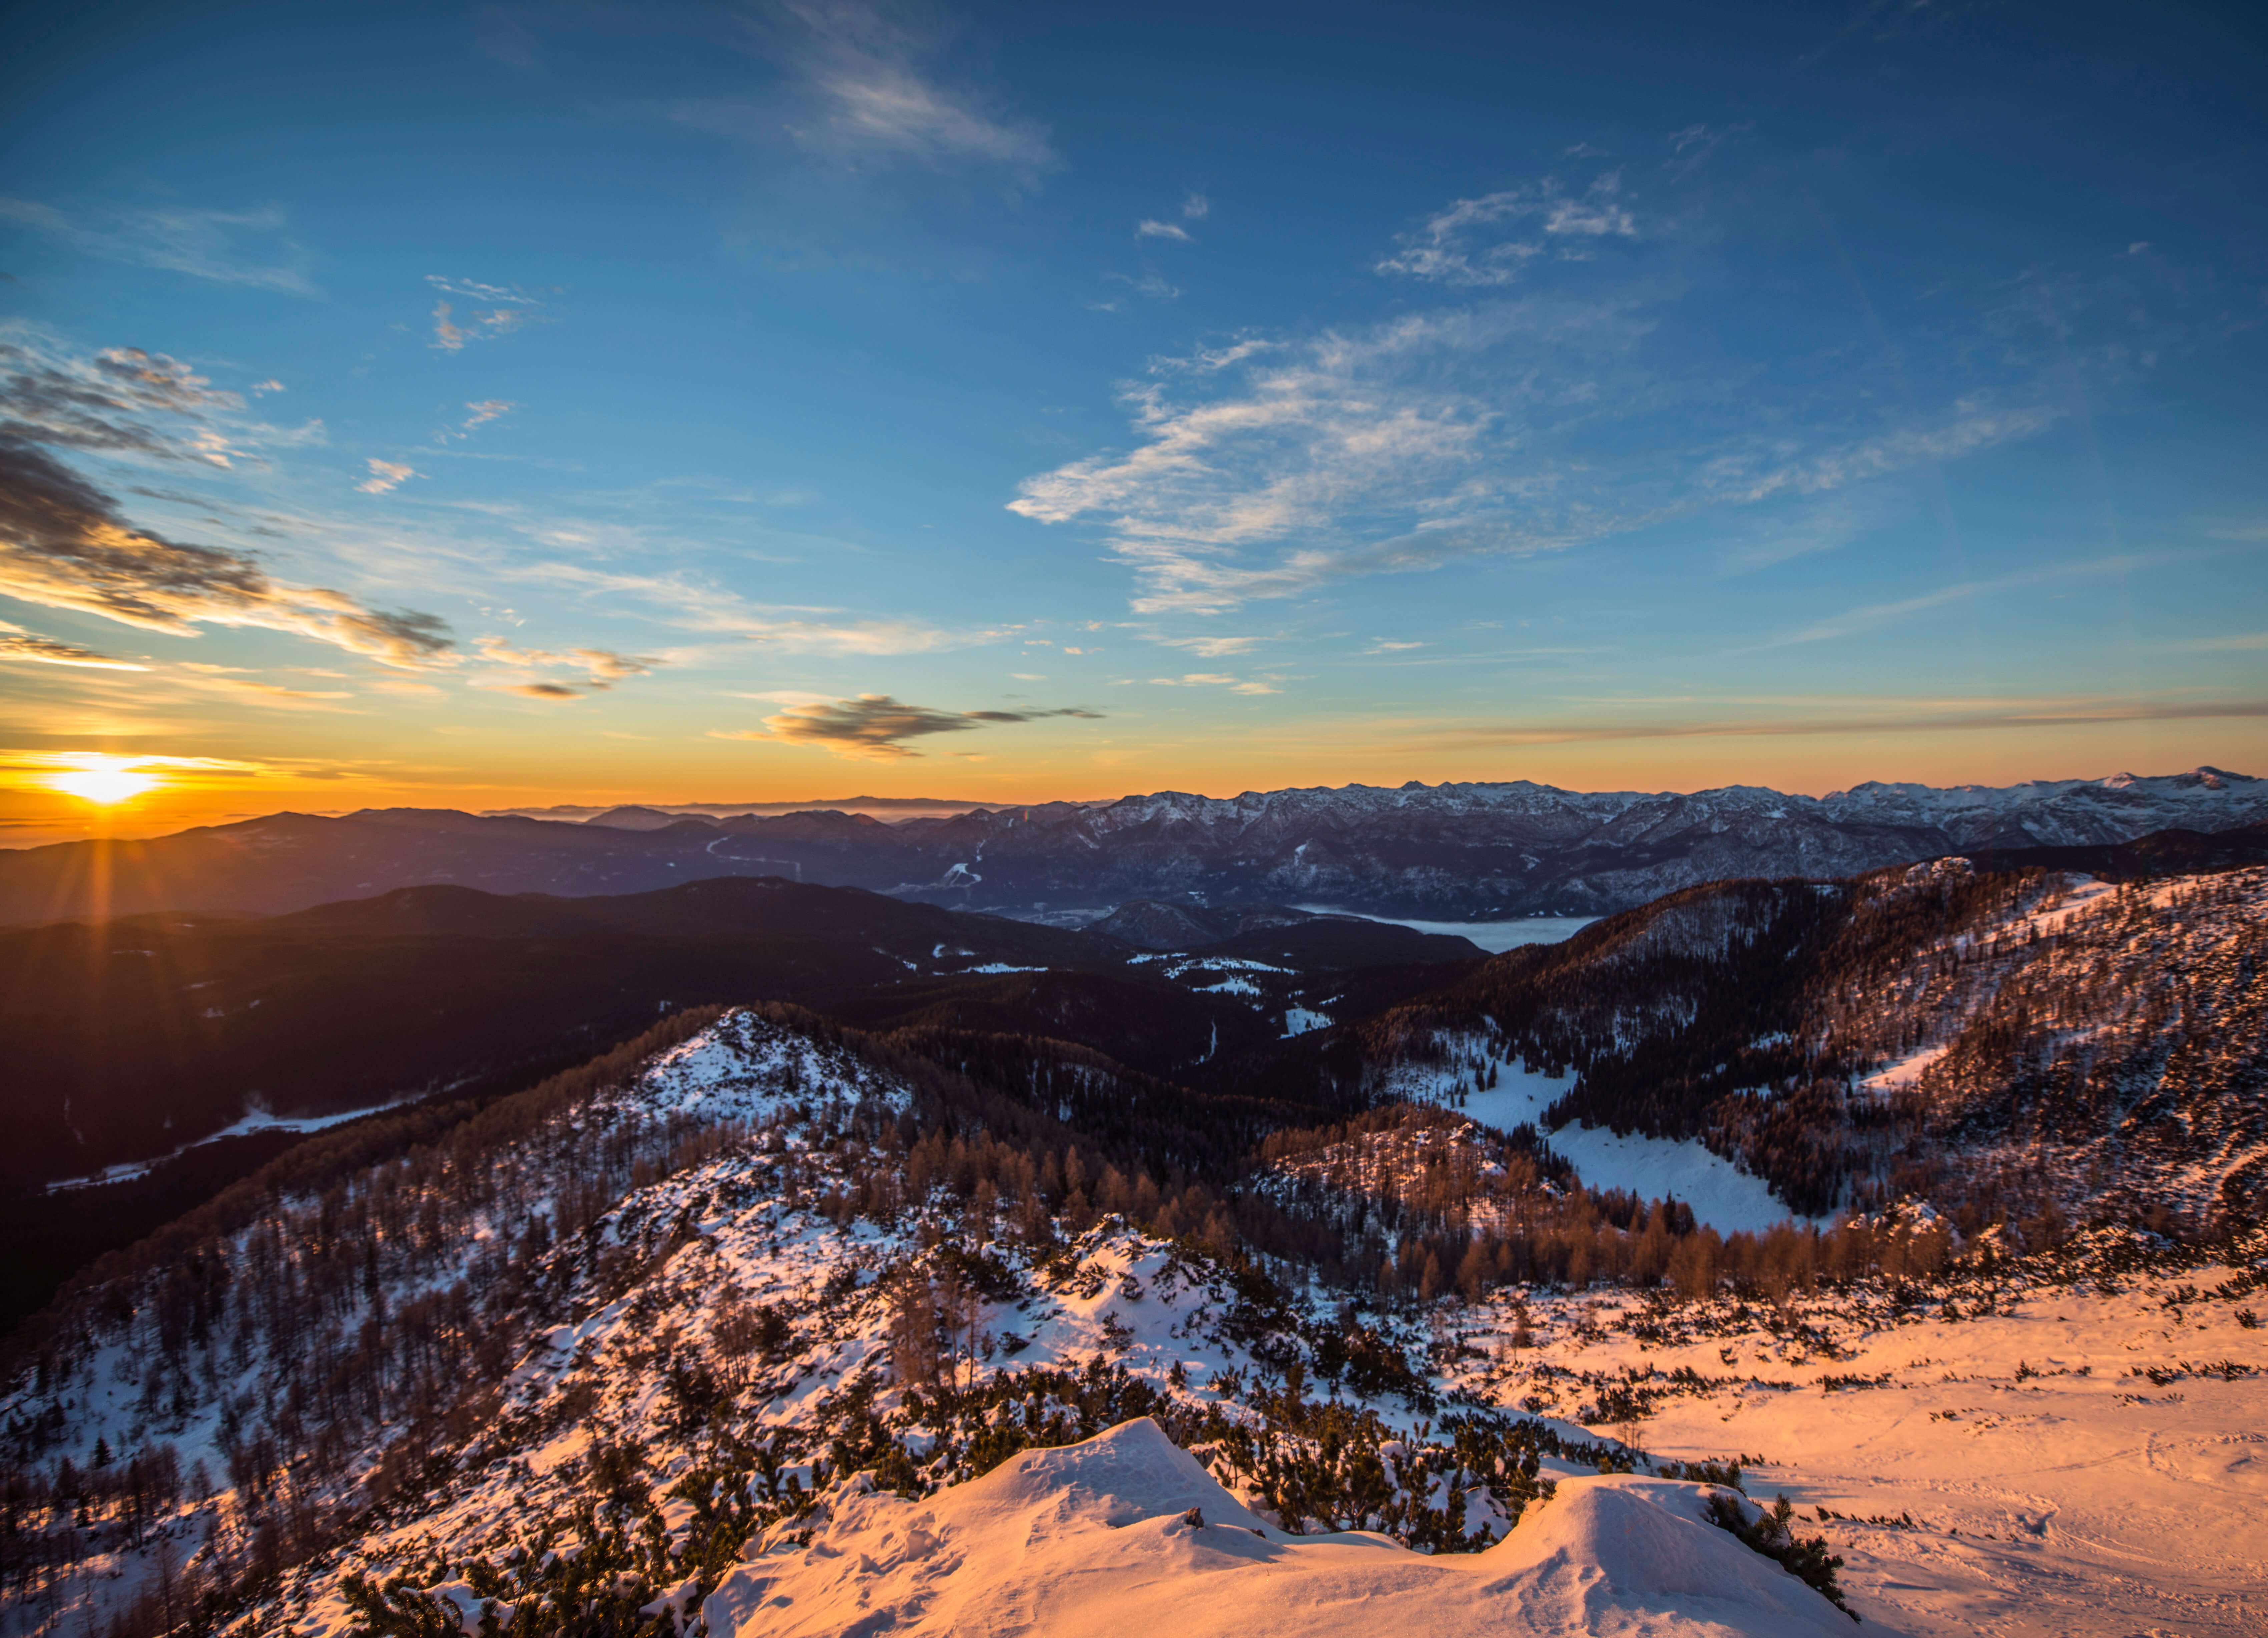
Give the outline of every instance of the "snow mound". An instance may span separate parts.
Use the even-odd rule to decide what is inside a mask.
[[[1507,1540],[1481,1554],[1427,1558],[1368,1532],[1289,1538],[1244,1508],[1146,1417],[1072,1446],[1020,1453],[986,1476],[917,1503],[875,1491],[864,1474],[838,1486],[813,1517],[808,1539],[757,1543],[702,1608],[711,1638],[788,1638],[789,1634],[1027,1633],[1101,1635],[1165,1629],[1182,1638],[1210,1634],[1647,1634],[1647,1638],[1816,1638],[1847,1632],[1847,1620],[1815,1592],[1701,1518],[1703,1486],[1622,1477],[1573,1480]]]
[[[1572,1634],[1740,1634],[1759,1638],[1851,1632],[1850,1621],[1818,1592],[1709,1521],[1704,1512],[1709,1486],[1616,1474],[1562,1482],[1555,1501],[1524,1516],[1521,1528],[1473,1561],[1492,1578],[1484,1586],[1521,1612],[1514,1630]]]

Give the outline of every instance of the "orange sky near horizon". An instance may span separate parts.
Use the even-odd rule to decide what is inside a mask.
[[[30,847],[98,836],[148,837],[282,811],[337,814],[367,807],[416,806],[479,811],[561,804],[828,802],[860,796],[1011,804],[1059,799],[1101,801],[1168,788],[1216,797],[1287,787],[1526,779],[1579,790],[1688,790],[1747,783],[1815,796],[1872,779],[1947,785],[2179,772],[2205,763],[2244,774],[2268,771],[2268,724],[2248,719],[2050,725],[1800,731],[1783,724],[1700,726],[1656,734],[1525,744],[1457,743],[1484,737],[1472,729],[1438,724],[1278,724],[1269,730],[1092,743],[1064,731],[991,746],[981,760],[933,755],[855,761],[813,747],[707,739],[631,743],[549,734],[483,745],[473,756],[337,763],[290,755],[219,754],[125,745],[0,754],[0,848]],[[55,787],[56,777],[92,755],[140,769],[157,782],[148,791],[113,804],[94,803]]]

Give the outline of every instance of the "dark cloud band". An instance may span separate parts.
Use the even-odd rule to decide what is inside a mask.
[[[764,731],[725,736],[776,739],[792,744],[818,746],[847,756],[887,760],[922,754],[903,742],[922,738],[1053,717],[1101,720],[1102,714],[1078,707],[958,712],[901,702],[889,694],[864,694],[855,699],[799,705],[765,719]]]
[[[252,556],[232,549],[176,541],[132,525],[110,496],[51,452],[62,449],[164,459],[217,459],[210,423],[182,438],[151,424],[155,415],[197,424],[210,410],[238,405],[235,395],[216,392],[177,361],[131,349],[113,349],[87,362],[46,356],[14,342],[0,344],[0,595],[175,635],[192,635],[200,624],[251,626],[290,631],[398,666],[421,666],[444,660],[455,645],[444,621],[431,613],[373,609],[342,591],[277,582]]]

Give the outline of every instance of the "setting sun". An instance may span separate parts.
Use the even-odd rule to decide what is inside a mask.
[[[100,766],[54,775],[49,782],[55,788],[90,802],[107,806],[124,801],[154,788],[159,781],[148,774],[127,766]]]

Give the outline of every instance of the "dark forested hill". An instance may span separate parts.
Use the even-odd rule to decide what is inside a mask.
[[[1438,1082],[1452,1090],[1488,1064],[1569,1078],[1539,1119],[1700,1141],[1769,1181],[1790,1205],[1811,1213],[1918,1195],[1982,1223],[2019,1209],[2092,1213],[2117,1200],[2203,1222],[2268,1216],[2268,870],[2254,866],[2169,876],[2150,867],[2170,850],[2126,856],[2122,883],[2033,864],[1993,871],[1959,857],[1834,882],[1733,882],[1695,887],[1594,924],[1561,944],[1509,951],[1438,993],[1406,1001],[1302,1047],[1318,1069],[1363,1078],[1373,1099]]]

